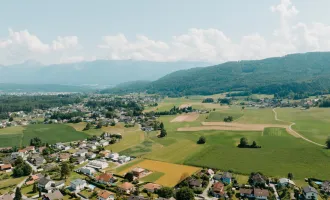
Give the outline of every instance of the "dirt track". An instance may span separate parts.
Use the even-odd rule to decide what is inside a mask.
[[[172,120],[170,121],[173,122],[190,122],[194,121],[198,119],[199,115],[198,113],[191,113],[187,114],[178,116]]]

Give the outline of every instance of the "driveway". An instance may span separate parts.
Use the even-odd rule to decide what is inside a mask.
[[[213,176],[213,174],[210,179],[211,179],[209,182],[208,186],[206,188],[201,195],[196,196],[195,199],[201,199],[210,200],[214,200],[218,198],[213,197],[209,197],[208,194],[209,190],[214,183]]]
[[[276,189],[275,185],[270,183],[270,185],[269,183],[270,187],[272,187],[274,191],[274,194],[276,198],[276,200],[280,200],[279,196]]]

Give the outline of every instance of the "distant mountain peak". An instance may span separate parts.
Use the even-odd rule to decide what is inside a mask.
[[[20,64],[20,65],[33,66],[42,66],[43,64],[38,61],[31,59],[29,59],[27,60]]]

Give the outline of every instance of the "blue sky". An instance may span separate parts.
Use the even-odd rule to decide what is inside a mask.
[[[122,0],[118,1],[108,0],[91,1],[87,0],[63,0],[51,1],[37,0],[25,1],[12,0],[1,2],[0,11],[0,64],[10,64],[22,62],[31,59],[39,61],[46,64],[101,59],[130,59],[164,61],[187,60],[199,60],[213,62],[223,62],[228,60],[257,59],[273,56],[279,56],[290,53],[312,51],[330,51],[330,18],[328,10],[330,4],[330,0],[269,0],[265,1],[257,0],[168,0],[164,1],[146,0],[137,1],[131,0]]]

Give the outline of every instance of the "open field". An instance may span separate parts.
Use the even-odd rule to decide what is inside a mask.
[[[9,134],[15,134],[22,133],[22,131],[26,128],[22,126],[12,126],[14,127],[9,127],[1,129],[0,130],[0,135],[4,134],[8,135]]]
[[[10,179],[2,180],[0,182],[0,195],[3,194],[5,194],[12,191],[19,183],[23,181],[26,177],[14,178],[11,177]]]
[[[176,185],[181,181],[184,176],[189,176],[194,173],[201,169],[200,168],[182,165],[167,163],[158,161],[150,160],[142,160],[144,161],[138,163],[135,165],[129,167],[124,170],[119,172],[119,174],[123,175],[129,171],[136,167],[140,167],[154,172],[158,172],[157,175],[153,176],[152,179],[156,183],[165,186],[172,187]],[[145,177],[147,180],[148,176]],[[161,176],[159,175],[164,174]],[[159,178],[156,180],[154,179]]]
[[[221,122],[225,120],[223,119],[229,116],[232,116],[234,121],[238,119],[243,116],[243,112],[239,113],[241,112],[231,112],[228,110],[223,111],[211,112],[206,120],[208,122]]]
[[[22,134],[17,133],[19,134],[1,134],[0,137],[0,147],[15,147],[13,146],[19,147],[21,145],[22,135]]]
[[[189,114],[185,114],[177,116],[176,118],[171,121],[172,122],[189,122],[194,121],[198,119],[199,115],[198,113],[187,113]]]

